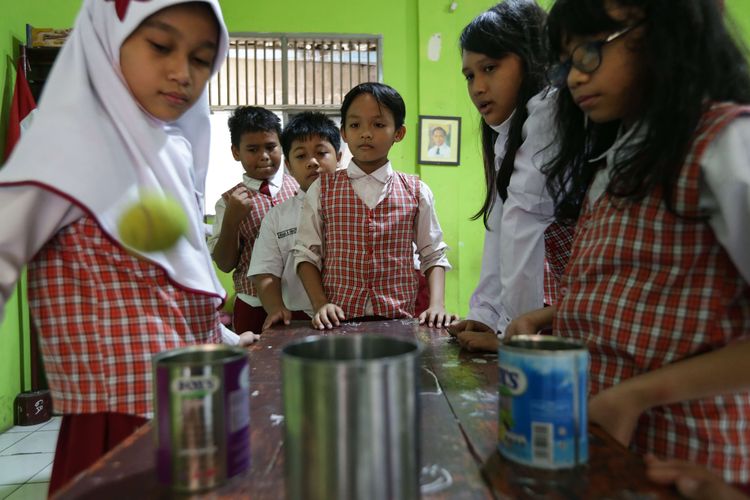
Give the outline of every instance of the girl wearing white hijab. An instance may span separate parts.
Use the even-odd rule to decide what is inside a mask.
[[[202,200],[208,158],[209,130],[206,84],[226,54],[228,37],[217,0],[186,2],[179,0],[85,0],[69,39],[60,52],[45,87],[35,119],[0,174],[0,314],[24,265],[28,264],[28,292],[30,308],[39,334],[46,372],[56,411],[64,414],[50,484],[50,494],[151,417],[151,356],[158,352],[191,344],[221,342],[222,332],[217,313],[225,294],[214,272],[204,238]],[[171,249],[150,253],[127,247],[118,232],[117,222],[124,211],[138,201],[141,190],[174,198],[188,216],[188,231]]]

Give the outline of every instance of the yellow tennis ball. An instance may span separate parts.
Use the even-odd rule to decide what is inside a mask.
[[[122,241],[129,246],[139,251],[150,252],[169,250],[186,233],[188,224],[187,216],[179,203],[172,198],[161,194],[146,194],[140,196],[140,201],[134,204],[123,213],[118,222],[118,228]]]

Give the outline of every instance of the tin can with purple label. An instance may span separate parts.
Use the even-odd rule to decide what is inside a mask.
[[[587,405],[589,354],[584,344],[553,336],[538,335],[528,336],[514,336],[499,347],[499,434],[498,447],[501,454],[510,460],[528,466],[545,469],[565,469],[584,464],[588,461]]]
[[[157,475],[160,482],[179,492],[197,492],[220,486],[230,478],[247,471],[250,461],[249,430],[249,365],[246,350],[218,344],[210,344],[177,349],[158,354],[153,358],[154,386],[155,435],[157,443]]]

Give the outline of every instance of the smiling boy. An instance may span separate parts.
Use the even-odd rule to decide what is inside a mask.
[[[228,121],[232,143],[231,148],[234,159],[240,162],[244,170],[242,182],[223,194],[216,204],[216,217],[208,244],[217,267],[224,272],[234,271],[233,279],[236,296],[233,315],[233,329],[237,332],[251,331],[259,333],[265,320],[266,314],[253,284],[247,276],[254,244],[263,219],[272,206],[278,205],[294,195],[298,187],[297,182],[280,168],[281,150],[279,139],[281,132],[280,120],[274,113],[263,108],[250,106],[241,106],[236,109]]]

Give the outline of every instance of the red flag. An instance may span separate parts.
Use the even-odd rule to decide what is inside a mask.
[[[6,161],[10,155],[12,150],[19,139],[21,134],[21,123],[29,114],[32,110],[36,108],[36,104],[27,80],[26,80],[24,68],[24,58],[21,58],[18,63],[16,79],[10,112],[5,145],[4,161]]]

